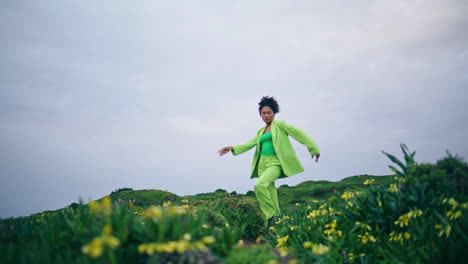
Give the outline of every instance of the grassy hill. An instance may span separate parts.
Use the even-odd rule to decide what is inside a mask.
[[[367,187],[362,183],[369,179],[375,179],[377,185],[387,185],[392,179],[393,175],[378,176],[365,174],[348,177],[336,182],[322,180],[320,181],[309,181],[303,182],[295,186],[282,185],[277,189],[280,206],[285,207],[299,203],[310,203],[314,200],[318,200],[322,201],[327,199],[332,196],[337,195],[346,191],[364,191]],[[130,188],[122,188],[114,191],[110,195],[111,199],[115,201],[132,201],[135,206],[142,207],[147,207],[151,205],[162,205],[166,202],[170,202],[175,205],[182,204],[182,200],[188,200],[193,204],[202,204],[211,201],[225,200],[228,197],[234,197],[248,199],[256,199],[252,191],[245,194],[230,193],[224,190],[220,189],[213,192],[203,193],[192,195],[180,196],[170,192],[159,190],[133,190]],[[71,207],[79,206],[76,204],[72,204]]]

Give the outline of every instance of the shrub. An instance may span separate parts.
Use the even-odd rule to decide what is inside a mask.
[[[111,191],[111,195],[117,193],[127,191],[131,191],[134,189],[130,188],[121,188],[116,190],[112,192]]]

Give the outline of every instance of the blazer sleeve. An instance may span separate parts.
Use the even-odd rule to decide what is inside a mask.
[[[321,152],[314,140],[309,136],[302,130],[286,123],[286,122],[282,121],[280,122],[279,123],[279,128],[286,132],[289,136],[290,135],[296,140],[302,144],[307,147],[308,150],[312,157]]]
[[[247,142],[246,143],[233,146],[231,147],[233,147],[232,151],[231,151],[234,156],[237,155],[241,154],[249,150],[255,146],[257,145],[257,143],[258,135],[256,136]]]

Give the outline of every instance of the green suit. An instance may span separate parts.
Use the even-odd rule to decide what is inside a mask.
[[[273,120],[271,124],[272,139],[276,154],[281,164],[282,170],[279,178],[283,178],[297,174],[304,171],[304,169],[297,157],[297,156],[289,139],[289,135],[302,144],[306,146],[312,157],[321,152],[320,151],[315,142],[303,131],[295,127],[288,124],[282,120]],[[259,177],[258,174],[258,164],[260,153],[260,147],[261,147],[259,139],[266,127],[262,127],[257,131],[256,136],[244,144],[237,145],[233,146],[232,155],[238,155],[247,151],[256,146],[256,150],[253,158],[252,167],[251,178]]]

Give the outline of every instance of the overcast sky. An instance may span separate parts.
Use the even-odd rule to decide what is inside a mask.
[[[253,189],[255,180],[249,179],[253,150],[235,157],[229,154],[219,158],[216,153],[222,146],[246,143],[264,124],[258,114],[258,102],[263,95],[276,96],[282,110],[275,117],[307,132],[321,148],[321,158],[316,164],[302,145],[291,139],[306,172],[276,182],[277,187],[283,184],[295,185],[308,180],[337,181],[345,177],[362,174],[386,175],[390,162],[380,150],[402,157],[399,143],[406,143],[411,150],[416,150],[417,162],[433,162],[445,156],[446,149],[465,158],[468,154],[468,111],[466,106],[468,83],[468,0],[447,0],[377,1],[373,0],[233,1],[30,1],[12,0],[0,2],[0,218],[15,217],[63,207],[79,200],[98,199],[119,188],[160,189],[183,195],[211,192],[219,188],[244,193]]]

